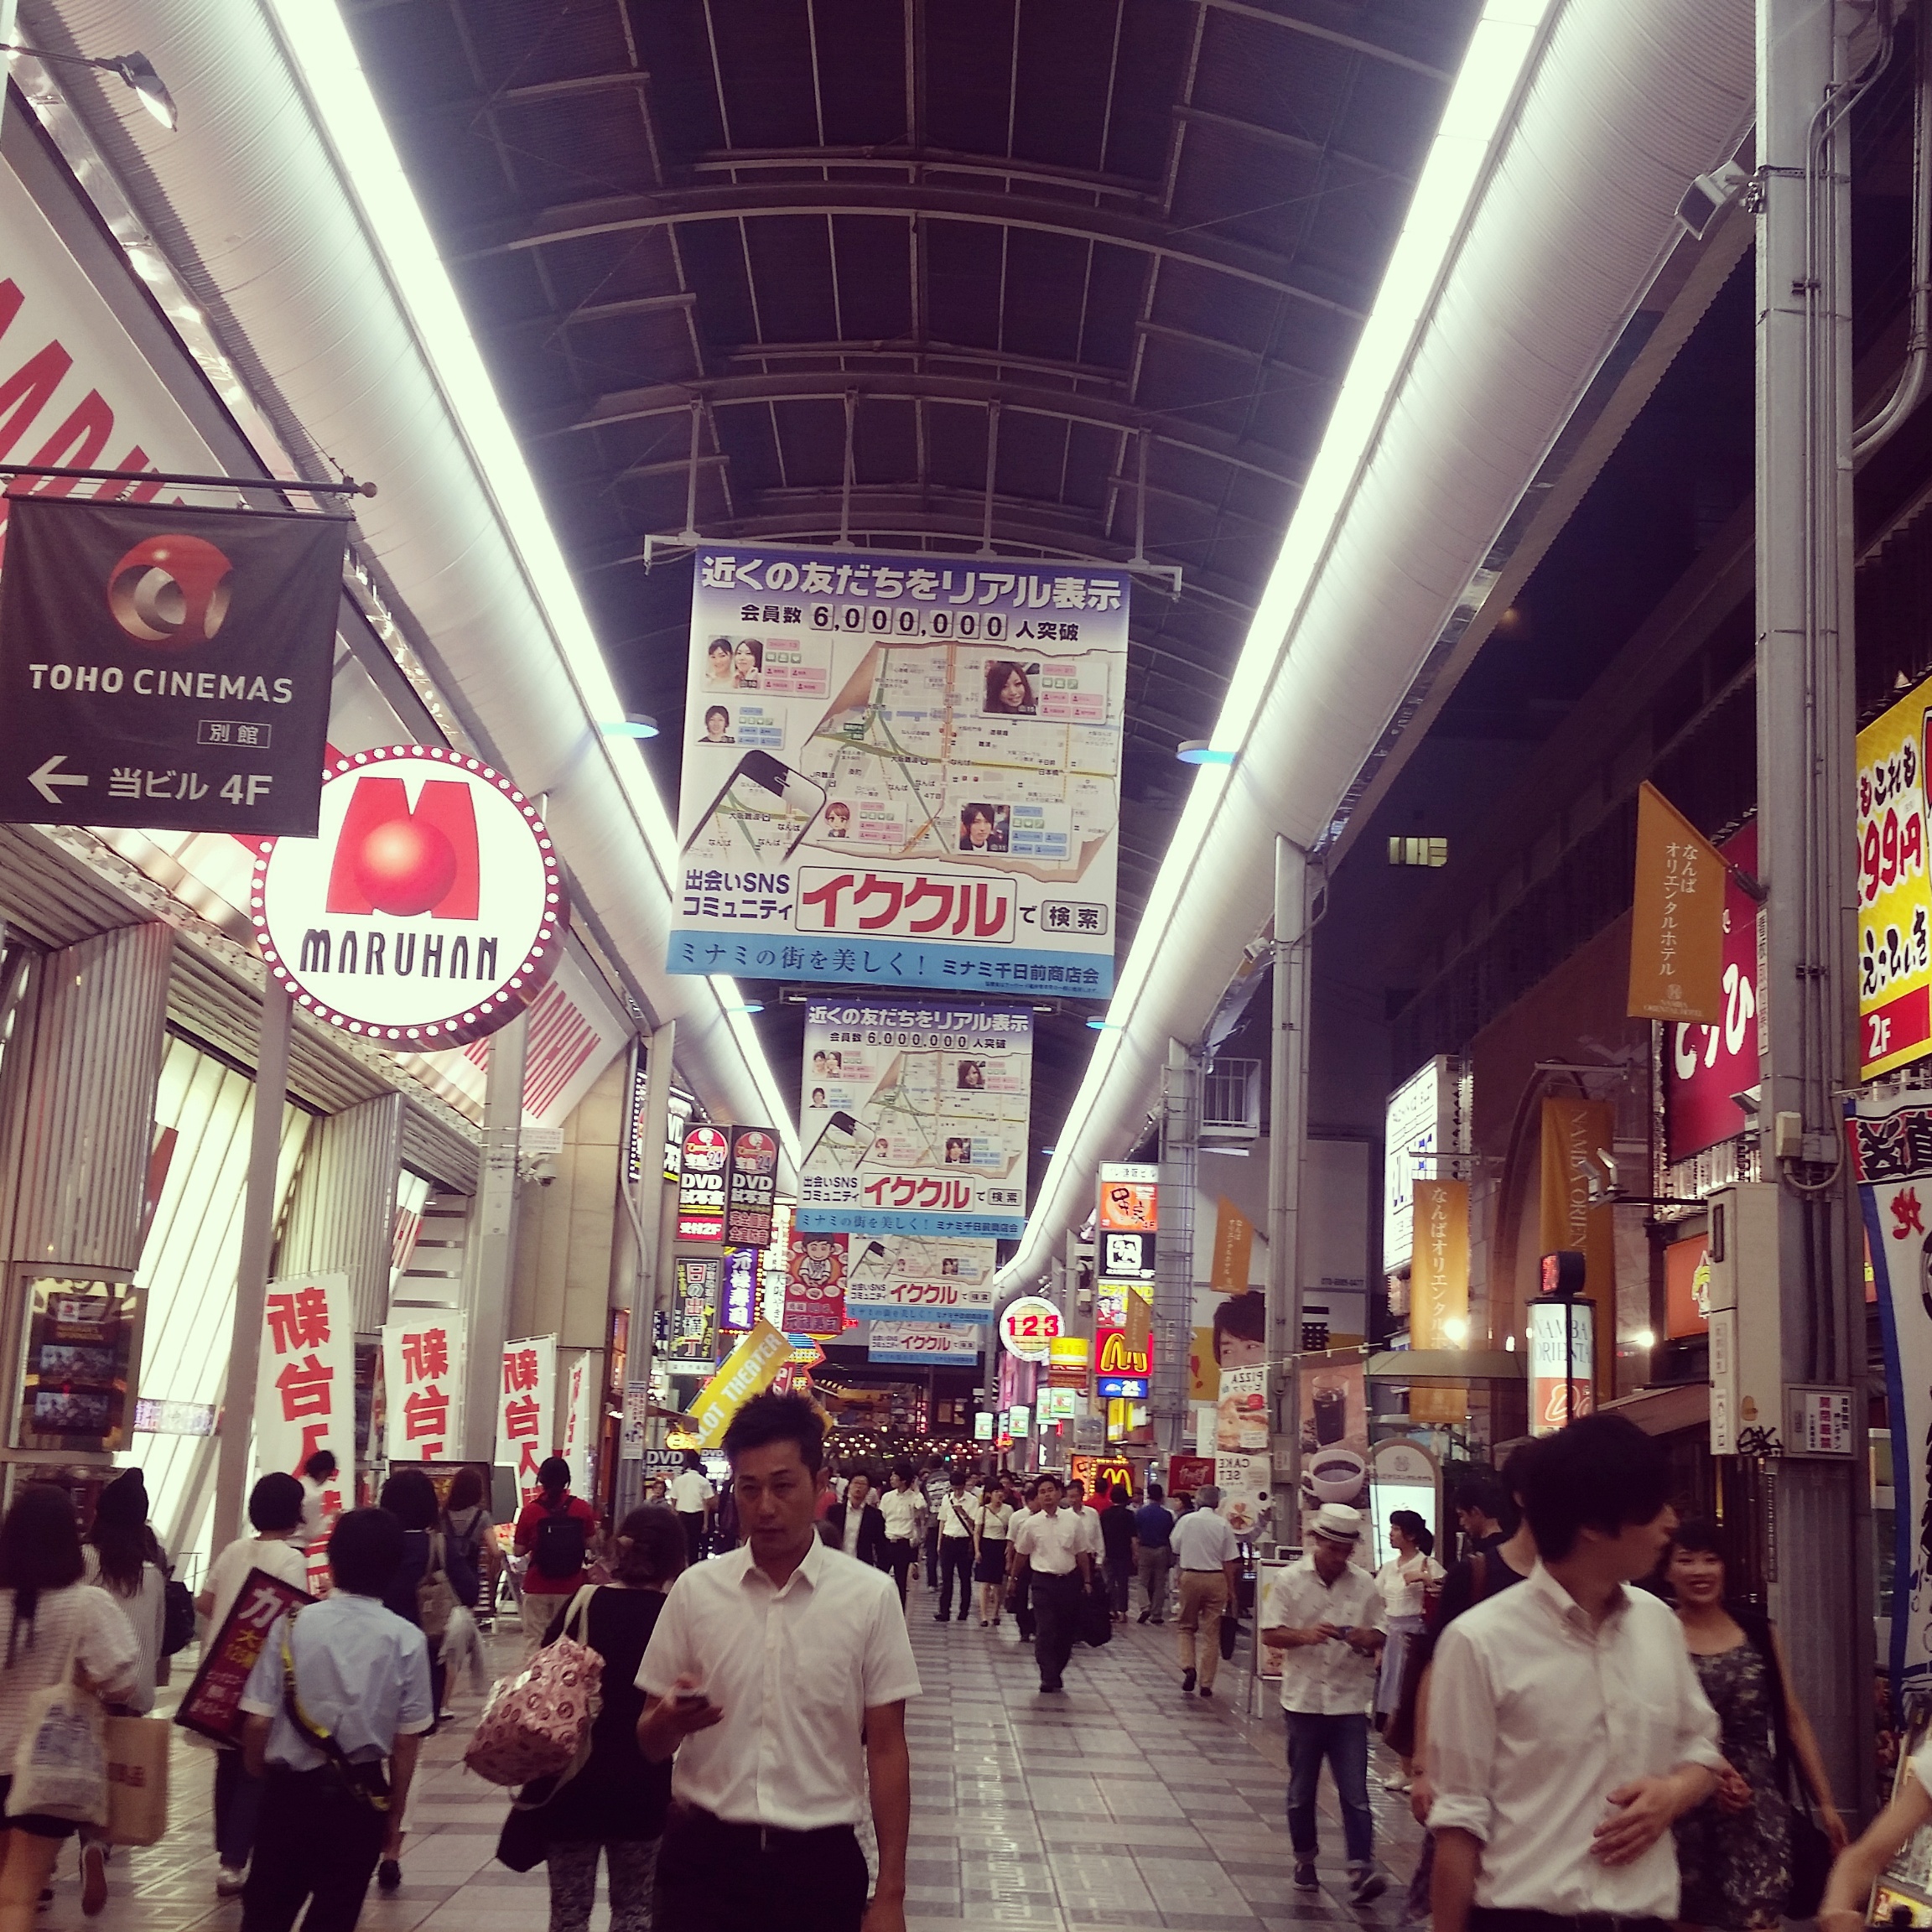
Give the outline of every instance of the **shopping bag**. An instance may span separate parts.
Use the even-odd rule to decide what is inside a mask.
[[[601,1655],[581,1642],[582,1622],[595,1587],[579,1590],[557,1640],[542,1648],[522,1675],[496,1687],[481,1715],[464,1758],[467,1767],[487,1781],[501,1785],[516,1785],[567,1770],[588,1752],[591,1728],[600,1706]]]
[[[106,1837],[112,1845],[146,1847],[158,1843],[167,1833],[169,1800],[169,1749],[172,1727],[167,1720],[144,1716],[109,1716],[105,1721],[104,1749],[107,1794]]]
[[[74,1681],[71,1647],[67,1665],[58,1683],[27,1698],[6,1806],[10,1815],[39,1815],[86,1825],[105,1825],[108,1814],[104,1737],[104,1714],[97,1698]]]

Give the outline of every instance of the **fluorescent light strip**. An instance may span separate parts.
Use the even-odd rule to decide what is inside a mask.
[[[1188,880],[1201,865],[1218,808],[1240,769],[1270,687],[1292,645],[1294,630],[1374,449],[1487,179],[1491,157],[1514,119],[1514,106],[1558,0],[1491,0],[1477,24],[1388,267],[1243,647],[1209,745],[1231,762],[1199,766],[1068,1118],[1058,1133],[1062,1157],[1073,1159],[1078,1137],[1131,1034],[1135,1013],[1166,947]],[[1026,1247],[1009,1268],[1031,1265]]]
[[[479,483],[495,504],[502,541],[516,553],[575,686],[589,733],[628,797],[671,900],[679,870],[676,828],[639,759],[612,756],[595,720],[623,717],[626,712],[519,443],[504,411],[442,258],[361,67],[337,5],[328,0],[268,0],[268,4],[413,330],[470,455]],[[733,979],[714,975],[707,982],[790,1155],[800,1155],[789,1104],[783,1101],[749,1016],[730,1010],[744,1004]]]

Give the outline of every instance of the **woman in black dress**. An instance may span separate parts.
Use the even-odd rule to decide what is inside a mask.
[[[544,1641],[553,1643],[566,1628],[603,1658],[600,1710],[592,1729],[590,1753],[579,1771],[548,1796],[534,1815],[545,1844],[551,1904],[550,1932],[587,1932],[594,1901],[600,1852],[608,1864],[611,1932],[651,1932],[657,1857],[670,1799],[672,1763],[652,1763],[639,1751],[636,1733],[644,1698],[634,1682],[667,1590],[685,1566],[686,1536],[675,1513],[662,1505],[644,1505],[625,1517],[615,1542],[610,1585],[589,1586],[564,1603]],[[541,1787],[532,1786],[522,1797],[541,1796]],[[587,1597],[580,1618],[572,1613]]]
[[[1725,1602],[1725,1566],[1711,1524],[1688,1521],[1678,1527],[1665,1559],[1665,1569],[1694,1668],[1719,1718],[1727,1766],[1711,1797],[1680,1818],[1674,1826],[1681,1883],[1680,1924],[1737,1932],[1763,1932],[1782,1923],[1791,1881],[1789,1774],[1809,1790],[1834,1852],[1842,1849],[1846,1837],[1808,1718],[1791,1687],[1774,1628],[1759,1613]]]

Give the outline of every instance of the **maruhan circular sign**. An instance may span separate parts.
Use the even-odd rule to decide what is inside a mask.
[[[250,904],[257,943],[273,973],[302,1007],[343,1030],[402,1050],[425,1051],[462,1044],[490,1035],[531,1003],[553,972],[568,925],[568,906],[550,834],[527,797],[481,761],[437,746],[407,745],[356,753],[334,765],[323,782],[318,837],[260,840]]]

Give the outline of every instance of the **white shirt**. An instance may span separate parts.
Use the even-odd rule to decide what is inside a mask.
[[[1324,1583],[1308,1555],[1275,1574],[1265,1595],[1259,1628],[1307,1628],[1324,1622],[1340,1628],[1382,1628],[1384,1623],[1384,1601],[1375,1578],[1351,1560],[1332,1584]],[[1374,1693],[1379,1667],[1376,1654],[1363,1654],[1344,1640],[1332,1639],[1280,1650],[1280,1702],[1284,1711],[1327,1715],[1365,1712]]]
[[[979,1528],[983,1541],[1001,1541],[1008,1539],[1014,1511],[1011,1506],[1003,1502],[989,1504],[983,1502],[976,1506],[973,1513],[973,1520]]]
[[[34,1617],[13,1630],[13,1591],[0,1588],[0,1660],[6,1657],[8,1633],[13,1633],[14,1654],[11,1666],[0,1667],[0,1763],[12,1767],[33,1696],[63,1680],[71,1663],[79,1665],[101,1698],[108,1702],[128,1702],[138,1687],[140,1648],[119,1601],[96,1587],[78,1583],[39,1592]]]
[[[816,1536],[783,1588],[775,1588],[744,1548],[681,1573],[667,1597],[635,1681],[650,1695],[667,1696],[681,1674],[694,1676],[724,1715],[721,1722],[685,1739],[673,1761],[673,1795],[730,1822],[807,1831],[858,1822],[869,1805],[868,1775],[861,1734],[866,1711],[920,1695],[921,1686],[896,1587],[889,1575],[828,1549]]]
[[[937,1508],[937,1519],[942,1538],[969,1538],[972,1537],[975,1511],[974,1499],[969,1493],[953,1493],[949,1489]]]
[[[1064,1507],[1060,1514],[1071,1518],[1078,1526],[1081,1538],[1078,1547],[1098,1560],[1102,1556],[1104,1539],[1099,1527],[1098,1513],[1084,1504],[1078,1511]]]
[[[143,1563],[140,1581],[131,1597],[102,1581],[98,1550],[91,1544],[83,1547],[86,1581],[104,1591],[119,1605],[134,1634],[139,1653],[138,1669],[140,1678],[132,1694],[123,1701],[135,1715],[146,1715],[152,1711],[155,1697],[157,1667],[164,1634],[166,1573],[153,1561]]]
[[[1375,1575],[1389,1618],[1424,1616],[1426,1583],[1441,1579],[1446,1572],[1433,1558],[1419,1552],[1406,1559],[1391,1557]]]
[[[843,1547],[845,1555],[856,1557],[858,1542],[863,1525],[864,1506],[849,1506],[845,1509]]]
[[[306,1559],[299,1545],[287,1540],[259,1538],[252,1535],[235,1540],[221,1551],[209,1571],[204,1587],[215,1599],[207,1627],[207,1642],[215,1641],[250,1571],[257,1568],[306,1593],[309,1588]]]
[[[299,1478],[304,1494],[304,1510],[296,1540],[304,1547],[311,1545],[319,1537],[324,1524],[326,1485],[305,1474]],[[340,1481],[340,1475],[333,1480]]]
[[[1026,1515],[1013,1527],[1010,1546],[1028,1560],[1034,1572],[1046,1575],[1065,1575],[1076,1569],[1078,1555],[1088,1550],[1086,1530],[1072,1512],[1062,1509],[1051,1515],[1041,1511]]]
[[[1216,1512],[1198,1508],[1178,1519],[1170,1539],[1175,1561],[1182,1570],[1219,1571],[1223,1562],[1239,1560],[1239,1543],[1231,1526]]]
[[[1698,1682],[1675,1615],[1655,1597],[1626,1587],[1600,1628],[1540,1563],[1521,1585],[1477,1603],[1445,1631],[1435,1654],[1430,1694],[1426,1765],[1436,1791],[1429,1828],[1467,1830],[1484,1844],[1474,1902],[1484,1907],[1675,1919],[1680,1900],[1673,1835],[1667,1830],[1639,1860],[1612,1867],[1591,1857],[1592,1833],[1607,1814],[1607,1794],[1622,1784],[1691,1764],[1721,1767],[1720,1724]]]
[[[703,1514],[706,1503],[714,1498],[715,1491],[709,1479],[700,1471],[687,1467],[669,1483],[667,1493],[674,1509],[683,1514]]]
[[[922,1501],[916,1490],[889,1488],[881,1493],[879,1501],[888,1540],[916,1540],[917,1520]]]

